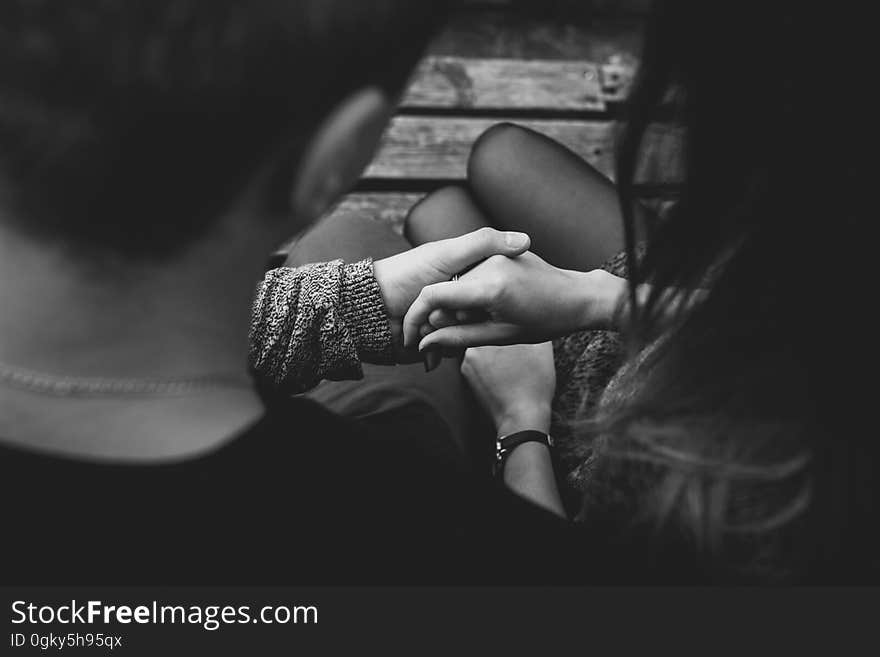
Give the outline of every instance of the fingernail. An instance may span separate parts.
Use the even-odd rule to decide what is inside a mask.
[[[518,232],[506,232],[504,237],[506,245],[511,248],[521,248],[527,244],[529,239],[526,234]]]

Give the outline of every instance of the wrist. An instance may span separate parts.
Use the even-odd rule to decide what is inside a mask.
[[[378,289],[379,296],[388,315],[392,317],[398,314],[400,310],[394,302],[392,291],[394,287],[393,281],[394,279],[393,272],[394,270],[392,258],[384,258],[372,262],[372,273]]]
[[[616,329],[618,325],[617,316],[621,300],[625,297],[627,286],[626,280],[601,269],[597,269],[586,272],[574,272],[576,279],[573,283],[571,288],[577,296],[576,304],[577,313],[575,330],[611,330]]]
[[[506,456],[501,473],[502,479],[509,486],[522,479],[525,474],[537,464],[551,463],[551,454],[550,449],[547,445],[536,442],[527,442],[513,448]]]
[[[526,430],[534,430],[549,434],[552,413],[550,405],[532,405],[528,406],[524,405],[517,407],[515,411],[497,418],[495,423],[498,437]]]

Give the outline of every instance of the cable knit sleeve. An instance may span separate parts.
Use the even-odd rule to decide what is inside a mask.
[[[259,381],[291,394],[308,391],[324,379],[339,380],[363,378],[361,360],[390,364],[394,362],[391,330],[381,294],[373,273],[372,261],[368,260],[346,265],[340,260],[291,268],[285,267],[269,270],[258,287],[253,308],[250,336],[250,368]]]

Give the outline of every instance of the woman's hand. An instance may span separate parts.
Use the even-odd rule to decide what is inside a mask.
[[[541,344],[471,348],[466,351],[461,370],[479,400],[494,421],[498,437],[526,430],[535,430],[549,434],[552,400],[555,389],[555,371],[552,345],[547,342]],[[561,517],[566,517],[556,484],[551,455],[547,446],[536,442],[527,442],[512,449],[506,457],[502,474],[504,482],[513,492]]]
[[[489,228],[483,228],[458,237],[424,244],[405,252],[374,262],[374,274],[380,289],[391,323],[396,342],[400,342],[401,323],[405,313],[425,286],[448,280],[457,273],[492,256],[516,256],[526,252],[530,245],[529,237],[525,233],[499,231]],[[403,362],[418,360],[414,344],[409,353],[399,350],[398,358]]]
[[[548,342],[532,345],[521,344],[502,347],[487,347],[471,348],[466,351],[461,367],[461,371],[482,406],[492,419],[499,436],[527,429],[549,432],[552,402],[556,381],[552,344]]]
[[[515,344],[525,342],[541,342],[582,329],[611,328],[618,304],[626,288],[625,280],[601,270],[582,272],[560,269],[549,264],[533,253],[528,252],[516,258],[492,256],[456,281],[441,282],[424,288],[405,315],[403,325],[405,344],[409,346],[418,343],[420,350],[436,345],[459,350],[470,346]]]

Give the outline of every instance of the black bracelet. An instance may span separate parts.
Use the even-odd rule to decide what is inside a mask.
[[[507,457],[513,449],[525,443],[532,442],[538,442],[550,448],[554,447],[552,438],[549,434],[535,430],[524,430],[496,438],[496,454],[494,470],[496,476],[500,476],[503,472],[504,464]]]

